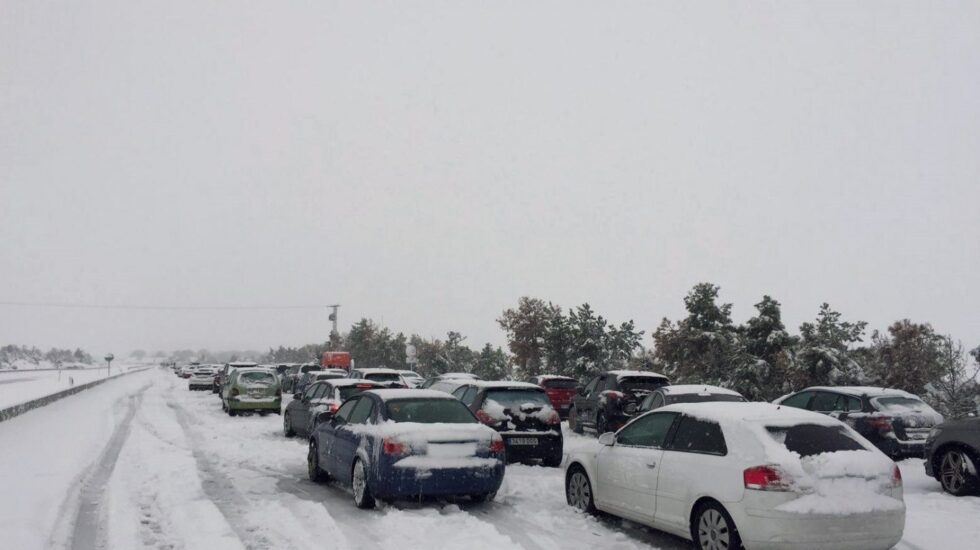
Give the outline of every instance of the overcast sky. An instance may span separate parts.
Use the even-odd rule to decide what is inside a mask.
[[[903,317],[930,323],[973,347],[980,338],[980,2],[850,2],[336,2],[148,1],[54,2],[0,0],[0,301],[114,305],[211,306],[341,305],[342,327],[365,315],[401,332],[443,337],[447,329],[463,332],[471,345],[505,341],[494,319],[525,294],[569,307],[586,301],[614,322],[631,318],[649,334],[662,317],[681,317],[684,293],[701,280],[719,283],[739,322],[764,293],[779,299],[793,331],[827,300],[849,320],[865,320],[877,329]],[[0,343],[82,347],[95,353],[182,348],[252,348],[323,341],[329,332],[327,310],[187,311],[59,309],[0,305]]]

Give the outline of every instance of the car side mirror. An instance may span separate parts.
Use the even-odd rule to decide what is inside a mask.
[[[601,435],[598,439],[599,444],[605,446],[613,446],[615,443],[615,433],[611,432],[606,432]]]
[[[293,394],[293,399],[301,399],[301,395],[302,396],[300,392],[297,392]]]
[[[335,417],[334,412],[330,411],[324,411],[319,413],[316,417],[316,424],[332,421]]]

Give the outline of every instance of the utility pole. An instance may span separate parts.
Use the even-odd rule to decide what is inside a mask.
[[[340,304],[336,304],[332,305],[328,305],[327,307],[332,309],[329,319],[332,323],[332,328],[331,335],[338,334],[338,309],[340,306]]]

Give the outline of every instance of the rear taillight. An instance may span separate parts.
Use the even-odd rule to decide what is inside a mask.
[[[606,392],[606,396],[611,400],[615,400],[614,401],[622,399],[625,397],[625,394],[621,392],[617,391],[611,391],[613,390]]]
[[[868,425],[872,428],[877,430],[883,434],[893,432],[894,428],[891,417],[885,416],[873,416],[868,418]]]
[[[357,384],[355,387],[358,389],[369,389],[374,387],[374,385],[372,384]]]
[[[744,486],[746,489],[768,491],[788,491],[789,487],[780,470],[774,466],[766,465],[764,466],[758,466],[746,469],[743,473]]]
[[[495,426],[499,424],[499,421],[481,409],[476,411],[475,415],[480,422],[485,424],[489,426]]]
[[[388,455],[399,456],[409,454],[409,450],[406,445],[397,441],[390,439],[383,439],[383,452]]]
[[[902,487],[903,483],[901,471],[897,463],[894,467],[892,474],[891,481],[893,487]]]
[[[552,425],[560,425],[561,421],[560,417],[557,411],[551,411],[546,421],[547,424]]]
[[[491,454],[501,454],[505,452],[505,445],[503,440],[498,434],[493,434],[490,444],[489,450]]]
[[[335,413],[339,409],[340,405],[337,403],[332,403],[328,406],[330,412]]]

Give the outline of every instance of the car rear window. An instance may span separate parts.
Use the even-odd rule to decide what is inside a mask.
[[[365,385],[344,386],[340,387],[339,390],[341,400],[346,400],[351,397],[360,393],[365,390],[374,388],[376,386],[372,385],[364,384]]]
[[[562,379],[545,379],[541,385],[546,388],[551,389],[575,389],[578,384],[576,380]]]
[[[365,377],[366,379],[374,381],[387,382],[395,382],[400,381],[400,376],[396,373],[368,373]]]
[[[245,372],[240,375],[239,379],[242,383],[251,384],[270,384],[274,383],[275,379],[271,373],[261,372]]]
[[[802,424],[789,427],[776,427],[770,426],[766,428],[769,434],[778,442],[785,445],[787,449],[804,457],[826,453],[841,451],[866,450],[864,446],[850,435],[843,426],[829,426],[810,424]]]
[[[890,396],[886,397],[879,397],[872,400],[884,411],[896,414],[914,412],[931,411],[931,408],[921,400],[914,398],[902,396]]]
[[[321,370],[321,367],[317,365],[306,365],[301,367],[300,368],[300,372],[304,373],[312,371],[316,371]]]
[[[725,394],[712,394],[708,395],[692,394],[681,394],[677,395],[667,395],[668,404],[687,403],[716,402],[745,402],[746,400],[741,396]]]
[[[399,399],[386,402],[387,418],[395,422],[434,423],[479,423],[475,417],[466,406],[456,399]]]
[[[485,400],[485,402],[493,401],[505,409],[520,409],[521,405],[530,404],[537,406],[551,406],[551,402],[547,395],[542,390],[538,390],[530,389],[509,389],[487,390]]]
[[[643,377],[636,376],[632,377],[623,377],[619,379],[620,389],[627,392],[643,391],[651,392],[667,384],[666,380],[662,378],[652,377]]]

